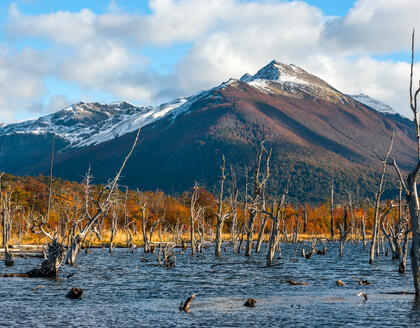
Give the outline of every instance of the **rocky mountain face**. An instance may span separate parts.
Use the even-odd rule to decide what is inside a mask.
[[[280,193],[287,180],[291,180],[290,194],[293,200],[319,202],[326,200],[331,177],[336,181],[338,191],[355,190],[358,184],[362,195],[369,195],[374,189],[379,164],[375,153],[381,154],[386,152],[392,132],[396,131],[394,154],[404,169],[416,162],[413,123],[397,114],[383,113],[376,103],[362,96],[348,96],[335,89],[326,82],[296,66],[273,61],[253,75],[245,74],[240,80],[232,79],[212,89],[156,107],[138,107],[124,102],[107,105],[79,103],[58,112],[36,120],[0,126],[0,168],[10,173],[22,175],[48,172],[49,153],[53,135],[57,149],[54,168],[55,175],[79,181],[90,164],[96,182],[106,182],[120,164],[134,137],[134,131],[142,125],[141,140],[127,166],[121,183],[134,188],[162,190],[175,193],[189,190],[196,180],[211,191],[216,191],[222,153],[226,156],[227,163],[235,172],[240,185],[244,183],[246,170],[251,177],[256,150],[263,139],[273,151],[270,188],[275,193]]]

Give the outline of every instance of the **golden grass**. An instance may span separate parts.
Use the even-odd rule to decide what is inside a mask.
[[[89,241],[89,237],[85,240],[85,245],[89,244],[93,246],[101,246],[109,244],[111,233],[110,229],[102,232],[102,240],[98,239],[94,233]],[[21,243],[23,245],[42,245],[48,240],[44,236],[33,234],[23,235]],[[125,230],[118,230],[114,237],[113,244],[120,247],[125,247],[126,245],[127,239]],[[300,241],[307,241],[316,238],[330,239],[330,234],[299,234],[298,239]],[[171,233],[165,233],[162,237],[162,241],[159,237],[158,231],[153,235],[153,242],[157,243],[160,242],[168,242],[174,240],[174,235]],[[140,246],[143,245],[143,238],[140,230],[138,233],[132,236],[132,244]],[[231,237],[230,233],[223,233],[222,236],[223,241],[230,241]],[[17,237],[12,235],[9,245],[18,244]],[[187,242],[190,238],[190,233],[184,233],[182,237]],[[371,233],[366,233],[366,240],[371,239]],[[263,240],[267,241],[270,235],[265,234]],[[339,240],[339,235],[335,233],[334,240]],[[253,237],[254,241],[257,239],[258,235],[256,233]],[[293,235],[289,234],[289,238],[293,239]],[[199,238],[198,234],[196,234],[196,240],[200,239]]]

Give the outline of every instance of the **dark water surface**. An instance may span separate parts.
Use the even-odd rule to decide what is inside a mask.
[[[221,258],[214,258],[212,247],[195,258],[187,251],[185,255],[177,255],[177,269],[168,269],[139,261],[140,255],[153,260],[157,257],[153,254],[143,254],[141,249],[132,254],[123,249],[117,249],[111,255],[104,249],[93,249],[89,255],[81,253],[78,258],[78,266],[74,268],[63,266],[63,277],[75,271],[75,275],[68,279],[53,280],[21,278],[0,278],[0,327],[344,327],[420,327],[420,303],[416,303],[413,295],[387,295],[382,293],[401,291],[413,291],[411,272],[401,276],[397,271],[398,263],[382,255],[373,266],[368,264],[368,253],[359,245],[346,245],[344,258],[338,258],[338,244],[330,244],[326,256],[315,255],[310,259],[301,258],[295,251],[297,245],[283,244],[283,258],[272,268],[264,268],[265,249],[247,260],[242,254],[223,253]],[[17,259],[13,268],[1,268],[0,272],[24,272],[34,267],[41,259]],[[193,293],[197,294],[188,314],[178,311],[179,303]],[[63,297],[72,286],[83,288],[83,300],[71,300]],[[242,305],[249,296],[257,300],[257,308],[247,308]],[[360,286],[352,276],[368,279],[373,283],[367,286]],[[309,283],[309,286],[293,286],[286,283],[288,279]],[[368,302],[355,295],[365,290],[369,297]],[[216,266],[212,268],[213,263],[242,262],[242,264]],[[337,287],[335,282],[338,278],[348,284],[344,287]],[[35,291],[31,289],[38,285],[46,286]],[[299,262],[289,262],[291,256]]]

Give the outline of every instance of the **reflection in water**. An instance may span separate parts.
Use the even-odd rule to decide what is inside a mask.
[[[390,295],[383,292],[413,291],[411,272],[405,275],[398,274],[398,264],[389,257],[380,257],[374,267],[368,264],[368,253],[359,245],[346,245],[343,258],[338,258],[338,244],[330,244],[326,256],[315,255],[310,259],[301,258],[294,245],[283,245],[283,259],[278,260],[273,268],[265,268],[265,250],[247,260],[243,255],[223,253],[221,258],[215,258],[211,248],[194,258],[189,254],[177,255],[177,268],[169,270],[152,264],[156,255],[143,253],[139,250],[134,254],[118,248],[111,255],[104,249],[93,249],[90,255],[80,254],[77,268],[63,267],[62,279],[52,280],[17,278],[0,278],[0,314],[2,326],[23,327],[60,327],[67,326],[90,327],[243,327],[248,326],[271,327],[304,326],[308,327],[355,326],[370,327],[420,326],[420,307],[413,295]],[[2,268],[1,272],[26,271],[38,263],[39,259],[17,259],[14,268]],[[178,307],[181,301],[193,293],[197,294],[188,314],[179,312]],[[83,300],[70,300],[64,297],[68,290],[74,286],[84,289]],[[256,298],[257,304],[255,308],[244,308],[243,304],[248,297]],[[289,279],[309,283],[309,286],[294,286],[287,283]],[[369,279],[373,284],[366,286],[358,286],[357,278]],[[366,301],[355,295],[364,290],[370,298]],[[344,280],[346,287],[336,287],[336,279]],[[152,261],[147,263],[139,262],[140,254]],[[64,279],[70,272],[76,272],[70,279]],[[41,284],[46,288],[31,289]]]

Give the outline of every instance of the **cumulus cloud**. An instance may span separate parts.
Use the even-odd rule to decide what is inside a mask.
[[[6,33],[9,44],[24,38],[46,41],[49,46],[42,50],[27,49],[17,50],[6,46],[0,47],[0,84],[4,87],[0,92],[0,120],[12,120],[20,107],[49,111],[54,102],[44,100],[55,90],[46,90],[44,79],[50,76],[63,81],[72,83],[85,90],[106,93],[116,98],[142,103],[161,102],[174,97],[188,95],[220,83],[232,77],[238,78],[246,72],[253,73],[273,59],[288,63],[293,63],[324,79],[333,86],[346,93],[364,92],[388,103],[407,116],[408,63],[375,59],[374,55],[386,55],[410,49],[410,31],[416,22],[415,13],[420,12],[420,3],[416,0],[358,0],[345,17],[327,17],[317,8],[302,1],[285,2],[281,0],[242,1],[238,0],[149,0],[150,14],[131,14],[123,11],[116,1],[111,1],[105,14],[98,14],[89,9],[82,9],[77,12],[60,11],[38,15],[29,15],[21,12],[16,4],[10,5]],[[163,75],[152,68],[156,58],[147,58],[141,54],[144,47],[153,47],[170,52],[171,47],[180,43],[187,43],[191,45],[184,57],[178,61],[171,73]]]
[[[418,13],[420,12],[420,1],[412,0],[400,0],[396,1],[382,0],[359,0],[344,18],[337,17],[327,20],[322,36],[322,45],[330,51],[337,52],[344,52],[350,54],[379,54],[402,51],[406,51],[410,33],[419,21]],[[417,48],[420,48],[420,42]]]
[[[42,78],[49,69],[49,65],[41,53],[29,48],[25,48],[19,52],[3,44],[0,47],[0,121],[8,121],[15,118],[19,111],[29,106],[35,99],[39,99],[46,91]]]

